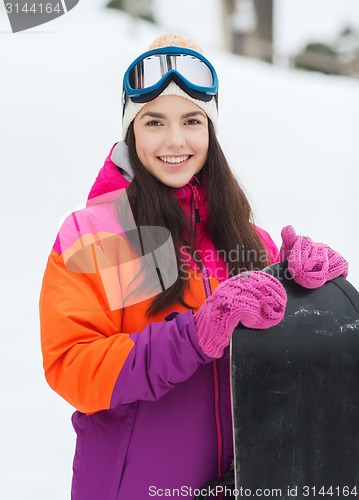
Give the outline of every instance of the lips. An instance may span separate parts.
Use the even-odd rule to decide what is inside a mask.
[[[192,155],[184,155],[180,156],[159,156],[158,158],[165,163],[173,165],[179,164],[184,162],[188,160],[191,156]]]

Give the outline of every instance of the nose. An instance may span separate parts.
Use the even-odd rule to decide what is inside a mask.
[[[174,150],[183,148],[186,144],[186,140],[184,132],[180,126],[176,125],[172,125],[172,126],[168,128],[166,142],[167,147]]]

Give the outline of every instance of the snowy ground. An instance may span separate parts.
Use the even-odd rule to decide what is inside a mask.
[[[9,33],[8,22],[0,9],[0,84],[1,136],[0,163],[3,174],[1,203],[3,269],[2,274],[1,320],[3,343],[0,356],[1,401],[0,496],[2,500],[63,500],[69,498],[74,437],[69,420],[73,409],[49,389],[43,377],[40,349],[37,304],[45,263],[56,234],[58,222],[65,212],[83,202],[112,144],[120,138],[120,101],[121,79],[124,69],[163,29],[144,24],[136,26],[123,15],[101,9],[101,0],[85,0],[67,15],[37,29],[15,35]],[[359,81],[315,74],[295,73],[223,53],[199,34],[197,40],[203,43],[207,55],[217,67],[221,83],[220,108],[220,139],[234,169],[242,181],[253,204],[257,222],[268,230],[279,245],[281,226],[290,223],[300,232],[330,244],[348,258],[351,267],[350,281],[359,287],[358,236],[358,158],[357,138],[359,107]]]

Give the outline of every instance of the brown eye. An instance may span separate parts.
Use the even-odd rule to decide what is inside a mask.
[[[193,118],[194,119],[190,119],[185,122],[186,124],[191,125],[196,125],[202,123],[198,120]]]
[[[162,123],[157,120],[152,120],[148,122],[147,121],[146,126],[154,126],[154,127],[162,125],[160,124]]]

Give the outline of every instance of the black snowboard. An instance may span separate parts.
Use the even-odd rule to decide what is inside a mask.
[[[338,278],[315,290],[304,289],[291,279],[284,262],[270,266],[264,270],[280,279],[287,292],[288,300],[285,317],[279,325],[264,331],[252,330],[239,326],[234,332],[231,344],[231,365],[234,437],[235,445],[235,476],[236,498],[259,497],[282,499],[359,499],[359,294],[345,278]]]

